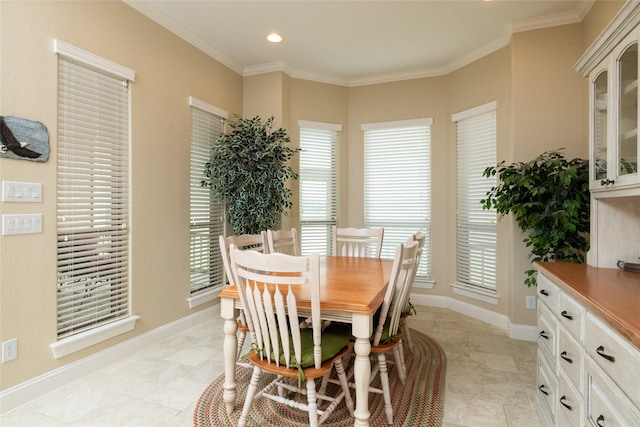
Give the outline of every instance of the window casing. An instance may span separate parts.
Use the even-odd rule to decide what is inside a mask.
[[[129,249],[129,82],[135,78],[133,71],[59,41],[55,41],[55,51],[58,55],[58,132],[57,165],[57,335],[59,340],[110,325],[109,329],[115,331],[113,324],[125,319],[136,321],[134,316],[130,316]],[[57,358],[66,352],[61,346],[53,351]]]
[[[300,201],[300,232],[301,254],[308,254],[315,251],[323,255],[330,254],[331,248],[331,232],[332,226],[337,224],[337,188],[338,142],[341,125],[306,121],[300,121],[300,171],[299,175]]]
[[[416,287],[431,281],[431,237],[430,233],[431,215],[431,155],[430,142],[431,118],[404,121],[376,123],[361,125],[364,132],[364,226],[370,228],[384,227],[384,239],[381,257],[386,258],[393,258],[395,247],[400,243],[406,243],[409,236],[420,231],[426,235],[421,262],[416,277]]]
[[[486,198],[486,194],[496,183],[496,177],[485,178],[482,173],[486,167],[496,164],[496,103],[491,103],[454,115],[452,120],[456,122],[457,161],[457,284],[467,286],[490,292],[496,292],[496,257],[497,235],[496,229],[497,215],[495,209],[484,210],[480,201]]]
[[[191,144],[190,167],[190,292],[192,297],[224,285],[223,266],[217,237],[224,234],[224,212],[223,205],[215,202],[210,188],[202,185],[204,174],[205,164],[210,161],[212,145],[224,130],[224,124],[229,114],[218,110],[208,104],[190,97],[191,111]]]

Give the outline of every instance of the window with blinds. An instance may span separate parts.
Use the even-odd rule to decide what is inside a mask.
[[[58,55],[58,101],[57,198],[57,333],[59,339],[96,328],[129,316],[129,109],[129,80],[133,80],[133,71],[57,41],[56,48]]]
[[[224,122],[228,115],[224,112],[218,112],[214,107],[190,97],[191,111],[191,145],[190,168],[190,291],[192,296],[224,284],[223,265],[217,236],[224,234],[224,210],[222,205],[215,202],[210,188],[200,185],[204,178],[204,172],[205,164],[210,161],[212,145],[224,130]]]
[[[486,198],[486,194],[496,183],[495,177],[486,178],[482,175],[485,168],[496,164],[496,103],[494,102],[454,115],[452,120],[456,122],[457,156],[457,280],[458,284],[470,286],[492,292],[496,291],[496,229],[497,215],[495,209],[483,210],[480,201]]]
[[[431,271],[431,242],[430,238],[431,206],[431,160],[430,139],[431,119],[418,119],[396,122],[376,123],[361,125],[364,132],[364,226],[370,228],[384,227],[384,239],[381,257],[386,258],[393,258],[396,246],[400,243],[406,243],[409,236],[420,231],[426,235],[422,258],[416,278],[416,286],[421,282],[430,281]]]
[[[318,252],[324,255],[329,254],[331,250],[331,229],[337,222],[337,189],[338,139],[341,125],[304,121],[300,121],[300,171],[299,175],[300,201],[300,226],[301,254],[308,254],[312,252]]]

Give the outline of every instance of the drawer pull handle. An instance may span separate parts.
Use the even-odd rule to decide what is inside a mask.
[[[546,290],[542,289],[539,292],[540,294],[545,296],[549,296],[549,294]]]
[[[598,355],[599,355],[607,360],[611,362],[615,362],[615,357],[607,354],[604,352],[604,348],[603,346],[599,346],[596,350]]]
[[[600,427],[605,427],[604,422],[604,417],[605,416],[601,415],[597,418],[596,424]]]
[[[571,358],[567,357],[567,353],[568,352],[564,351],[560,354],[560,357],[569,363],[573,364],[573,360]]]
[[[572,411],[572,406],[569,405],[564,402],[567,399],[566,396],[562,396],[560,399],[560,403],[566,408],[571,411]]]
[[[548,396],[549,394],[548,392],[544,390],[545,386],[544,384],[541,384],[539,387],[540,392],[544,393],[543,394]]]
[[[546,330],[545,332],[544,330],[539,333],[540,337],[544,338],[545,339],[549,340],[549,336],[547,335],[546,334]]]
[[[573,320],[573,316],[567,313],[566,309],[565,311],[562,311],[561,314],[563,317],[569,320]]]

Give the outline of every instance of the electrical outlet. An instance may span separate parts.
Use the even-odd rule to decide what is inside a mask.
[[[526,308],[529,309],[535,309],[536,307],[536,297],[534,296],[526,296]]]
[[[18,348],[17,338],[16,338],[2,342],[2,363],[10,361],[17,358]]]

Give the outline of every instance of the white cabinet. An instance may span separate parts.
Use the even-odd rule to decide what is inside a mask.
[[[640,184],[638,169],[639,146],[638,139],[638,49],[639,31],[636,27],[616,46],[608,57],[589,74],[590,88],[591,134],[590,155],[590,190],[597,196],[600,191],[610,191],[620,189],[631,190]]]
[[[640,350],[592,313],[541,272],[538,275],[538,363],[536,400],[540,416],[549,426],[629,426],[640,426]]]
[[[590,111],[590,189],[595,198],[602,197],[636,195],[640,194],[640,174],[638,170],[638,159],[640,155],[640,145],[638,141],[638,81],[639,77],[638,44],[640,37],[640,5],[636,2],[629,2],[576,64],[578,71],[589,77]]]
[[[638,130],[639,118],[638,103],[639,99],[638,84],[640,73],[638,50],[640,38],[640,1],[630,1],[623,5],[619,12],[579,60],[574,68],[589,80],[589,126],[591,214],[590,249],[587,255],[587,263],[593,267],[615,268],[618,260],[633,262],[640,256],[640,174],[638,168],[640,149]]]

